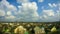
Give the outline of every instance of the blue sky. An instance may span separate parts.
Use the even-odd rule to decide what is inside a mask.
[[[21,22],[21,21],[26,22],[49,22],[60,21],[60,0],[0,0],[0,21],[11,21],[9,22],[14,21],[12,22],[16,21]]]

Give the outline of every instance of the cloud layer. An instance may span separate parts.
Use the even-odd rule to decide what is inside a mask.
[[[17,3],[20,4],[22,4],[17,6],[17,7],[11,4],[6,0],[2,0],[0,3],[0,18],[1,16],[4,17],[4,20],[0,19],[0,20],[5,21],[16,21],[20,22],[18,21],[22,22],[20,21],[27,22],[45,22],[58,21],[60,20],[60,3],[57,4],[53,3],[54,4],[48,3],[48,5],[49,7],[53,9],[42,9],[41,15],[39,14],[38,13],[38,8],[41,8],[39,7],[38,6],[36,2],[31,2],[28,0],[17,0]],[[44,2],[44,0],[37,0],[40,2]],[[57,8],[59,9],[55,11],[53,8]]]

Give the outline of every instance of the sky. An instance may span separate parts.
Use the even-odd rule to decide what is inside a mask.
[[[14,22],[16,21],[19,22],[51,22],[60,21],[60,0],[0,0],[0,21]]]

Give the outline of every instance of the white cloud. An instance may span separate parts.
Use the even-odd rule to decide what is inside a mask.
[[[60,18],[60,11],[58,9],[56,14],[58,18],[59,16]]]
[[[53,5],[55,8],[57,6],[54,2]]]
[[[15,19],[16,17],[12,15],[8,16],[5,16],[6,19]]]
[[[0,3],[0,9],[7,11],[16,11],[17,10],[15,6],[10,4],[7,0],[2,0]]]
[[[37,12],[34,12],[34,16],[36,17],[40,17],[39,16]]]
[[[39,15],[38,16],[37,10],[38,8],[36,3],[34,2],[30,3],[22,3],[22,6],[17,6],[21,8],[18,8],[21,10],[18,11],[20,15],[21,20],[22,19],[25,21],[30,21],[28,20],[33,21],[34,21],[38,19]],[[21,17],[22,15],[22,18]]]
[[[15,16],[13,16],[11,12],[14,11],[15,14],[18,15],[18,16],[16,16],[16,17],[18,17],[18,18],[16,18],[18,20],[20,19],[21,21],[27,21],[27,20],[30,21],[30,20],[32,21],[32,20],[35,21],[35,20],[38,20],[39,15],[38,16],[37,9],[38,9],[36,2],[32,2],[32,3],[28,2],[28,0],[21,0],[22,1],[18,0],[19,1],[22,2],[22,6],[18,6],[19,9],[18,9],[18,11],[16,12],[17,8],[14,5],[11,5],[8,1],[5,0],[3,0],[0,2],[1,4],[0,4],[0,10],[2,8],[2,10],[6,11],[7,12],[7,16],[5,16],[6,19],[14,19],[15,18]],[[21,17],[23,17],[21,18]],[[18,19],[18,18],[20,18]],[[27,2],[27,3],[26,2]],[[19,17],[18,16],[19,16]]]
[[[49,6],[52,7],[54,7],[50,4],[52,3],[48,3]]]
[[[31,2],[33,3],[22,3],[22,6],[24,10],[27,10],[27,8],[33,10],[37,10],[38,7],[37,6],[36,2]]]
[[[12,20],[16,17],[14,16],[13,16],[11,12],[13,11],[14,13],[17,9],[14,5],[10,4],[7,0],[2,0],[0,3],[0,16],[4,16],[4,20],[9,21],[7,20],[8,18],[10,22]],[[11,19],[11,20],[10,21],[10,19]]]
[[[17,3],[20,3],[18,4],[22,3],[26,3],[30,0],[17,0]]]
[[[5,11],[1,10],[0,11],[0,16],[5,16]]]
[[[40,16],[40,19],[42,19],[42,16]]]
[[[5,16],[6,19],[12,20],[11,19],[13,20],[14,19],[16,18],[17,20],[21,20],[21,21],[35,21],[38,20],[39,15],[38,15],[37,10],[38,8],[36,2],[32,2],[31,4],[30,2],[27,2],[27,0],[21,0],[22,3],[22,6],[18,6],[18,11],[17,8],[13,5],[10,4],[8,1],[5,0],[2,0],[0,3],[2,4],[0,4],[0,9],[4,10],[6,12],[7,15]],[[14,12],[16,16],[13,15],[11,12],[14,11]],[[27,3],[24,2],[26,1]],[[21,17],[23,17],[21,18]],[[17,11],[16,10],[17,10]],[[16,17],[17,17],[17,18]]]
[[[14,5],[10,4],[7,0],[2,0],[0,3],[0,16],[5,16],[5,20],[8,21],[8,20],[11,21],[15,21],[13,20],[20,21],[39,21],[37,20],[44,21],[58,21],[60,18],[60,4],[56,5],[58,4],[52,3],[54,4],[49,3],[47,4],[51,7],[53,7],[53,8],[58,6],[59,7],[59,11],[58,9],[57,11],[56,14],[54,10],[49,10],[51,9],[45,10],[43,5],[42,10],[43,8],[43,10],[41,14],[43,15],[39,16],[38,12],[37,14],[38,7],[36,2],[29,2],[29,0],[17,0],[17,2],[23,4],[20,6],[18,6],[18,10]],[[43,2],[45,0],[39,0],[39,2]],[[13,10],[13,15],[12,13]],[[7,15],[6,16],[6,14],[7,14]]]
[[[38,0],[38,2],[43,2],[45,0]]]
[[[7,11],[7,15],[12,15],[11,11]]]
[[[58,3],[58,6],[60,12],[60,3]]]
[[[60,19],[60,11],[59,10],[55,12],[55,11],[51,9],[47,10],[49,9],[45,10],[43,8],[43,12],[41,14],[43,15],[40,15],[40,21],[49,22],[59,21]]]
[[[7,0],[2,0],[1,3],[1,4],[6,6],[9,5],[9,1],[8,3]]]
[[[58,6],[54,3],[50,4],[52,3],[48,3],[49,6],[52,7],[56,7]]]
[[[49,16],[54,16],[54,11],[52,10],[43,10],[43,12]]]
[[[10,22],[14,22],[16,20],[16,16],[11,15],[9,16],[5,16],[5,21]]]
[[[21,6],[18,6],[19,9]]]
[[[14,5],[10,5],[6,7],[8,8],[7,9],[10,11],[16,11],[17,9]]]
[[[48,18],[47,15],[43,15],[43,16],[46,20]]]

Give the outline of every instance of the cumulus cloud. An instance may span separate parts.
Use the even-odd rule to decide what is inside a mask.
[[[2,0],[0,3],[0,9],[6,10],[9,11],[7,10],[12,11],[16,11],[17,10],[15,6],[10,4],[7,0]]]
[[[32,21],[30,22],[34,21],[32,22],[39,21],[47,21],[45,22],[50,21],[59,21],[60,19],[60,4],[51,3],[53,4],[49,3],[48,4],[49,6],[53,8],[56,7],[59,9],[55,12],[53,9],[44,9],[46,8],[42,7],[42,12],[40,16],[39,15],[37,12],[38,8],[37,3],[35,2],[29,2],[29,0],[17,0],[18,3],[20,3],[22,4],[18,6],[18,7],[17,9],[14,5],[10,4],[7,0],[2,0],[0,3],[0,16],[6,16],[4,17],[7,22],[8,20],[11,21],[24,21],[22,22],[28,21]],[[43,2],[45,0],[39,0],[39,2]],[[13,12],[13,13],[12,14],[12,12]]]
[[[48,10],[43,10],[42,15],[40,17],[40,21],[48,22],[59,21],[60,19],[60,11],[59,10],[55,12],[56,11],[50,9]]]
[[[5,14],[4,10],[0,10],[0,16],[5,16]]]
[[[22,18],[20,18],[26,21],[30,20],[34,21],[38,19],[39,16],[37,12],[38,7],[37,6],[36,2],[31,2],[33,3],[22,3],[22,6],[17,6],[19,7],[19,11],[18,11],[20,15]]]
[[[6,7],[8,8],[7,9],[10,11],[16,11],[17,9],[14,5],[10,5]]]
[[[4,19],[8,21],[7,18],[10,20],[11,19],[15,18],[15,16],[12,16],[12,11],[16,11],[17,9],[14,5],[10,4],[7,0],[2,0],[0,3],[0,16],[4,16],[6,18]]]
[[[48,15],[49,16],[54,16],[54,11],[52,10],[43,10],[44,14]]]
[[[6,13],[5,18],[6,20],[10,20],[10,21],[15,19],[17,21],[37,21],[39,16],[37,12],[38,7],[37,6],[36,2],[28,2],[28,0],[20,0],[22,1],[18,0],[19,1],[23,4],[20,6],[18,6],[18,11],[17,9],[14,5],[10,4],[7,0],[2,0],[0,3],[0,8],[2,11],[2,12],[0,11],[0,13],[5,13],[4,14]],[[12,14],[13,11],[14,14]],[[15,17],[14,15],[15,13]],[[25,3],[26,2],[28,3]],[[5,11],[3,11],[3,10],[4,10]],[[1,15],[2,14],[0,14],[0,15]]]

